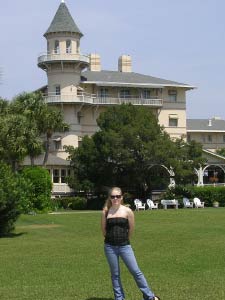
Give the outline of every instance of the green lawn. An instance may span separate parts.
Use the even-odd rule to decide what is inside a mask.
[[[103,242],[100,230],[100,212],[78,212],[67,215],[50,215],[22,216],[17,223],[15,237],[0,239],[0,300],[23,300],[27,299],[38,300],[113,300],[109,271],[103,252]],[[225,299],[225,209],[204,208],[206,209],[190,209],[147,211],[135,212],[136,220],[136,229],[132,240],[132,244],[139,264],[154,291],[164,300],[186,300]],[[122,279],[126,293],[126,300],[142,300],[141,295],[128,271],[122,265]]]

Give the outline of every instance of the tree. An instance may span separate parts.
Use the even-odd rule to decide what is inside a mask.
[[[10,167],[4,163],[0,162],[0,237],[7,235],[12,232],[14,228],[14,224],[19,216],[22,209],[27,209],[29,205],[29,198],[28,194],[30,190],[30,184],[24,180],[17,174],[13,173]]]
[[[21,173],[21,177],[25,179],[27,181],[29,180],[31,184],[32,188],[31,195],[32,193],[32,208],[37,211],[44,211],[48,210],[51,206],[51,195],[52,185],[51,178],[48,171],[44,168],[42,167],[37,166],[33,167],[24,167]]]
[[[17,170],[19,163],[23,160],[27,153],[26,141],[25,134],[28,129],[26,126],[26,119],[21,115],[15,115],[9,114],[1,118],[0,127],[0,154],[1,160],[11,165],[12,169],[14,172]]]
[[[102,113],[97,121],[100,130],[91,137],[84,137],[81,147],[74,149],[70,148],[68,150],[74,170],[73,187],[81,185],[88,182],[99,189],[101,189],[107,186],[117,185],[138,190],[143,194],[148,187],[149,167],[155,164],[170,166],[172,161],[175,145],[170,139],[169,136],[158,123],[157,119],[151,110],[145,107],[137,107],[130,105],[119,105],[121,106],[110,107],[106,112]]]
[[[27,152],[31,159],[31,165],[33,165],[34,157],[40,154],[44,149],[45,153],[43,164],[44,166],[47,161],[49,152],[50,140],[55,131],[62,132],[68,130],[68,124],[64,123],[63,116],[60,110],[51,107],[46,104],[43,97],[42,93],[22,93],[13,99],[11,106],[11,113],[21,114],[26,117],[27,123],[27,128],[30,129],[26,132],[26,136]],[[41,135],[45,135],[44,147],[41,139]]]
[[[192,142],[187,143],[182,139],[177,139],[175,142],[176,147],[177,151],[177,160],[173,161],[173,165],[175,173],[175,180],[177,184],[182,184],[182,185],[195,183],[196,179],[196,176],[193,169],[197,168],[197,169],[207,161],[203,158],[202,153],[202,145],[199,143],[195,141],[190,141]]]
[[[54,108],[46,106],[42,109],[41,117],[38,124],[39,125],[39,129],[44,135],[45,133],[45,143],[44,141],[45,149],[45,154],[43,162],[44,167],[45,166],[47,162],[49,153],[50,145],[50,141],[54,132],[64,132],[68,130],[69,128],[68,124],[64,122],[62,112]]]
[[[217,149],[216,152],[217,154],[225,157],[225,148],[220,148],[222,149]]]

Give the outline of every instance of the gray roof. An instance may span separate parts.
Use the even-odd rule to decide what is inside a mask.
[[[214,118],[210,119],[187,119],[187,131],[205,131],[209,132],[216,131],[224,131],[225,133],[225,120],[217,119]],[[211,126],[208,125],[211,124]]]
[[[79,36],[83,36],[83,35],[75,23],[65,3],[61,3],[50,25],[48,29],[45,33],[44,35],[46,38],[46,35],[50,33],[61,32],[68,32],[77,33],[81,35]]]
[[[69,166],[71,161],[65,160],[54,155],[50,153],[49,152],[48,160],[46,166]],[[43,164],[44,154],[41,154],[41,155],[35,158],[34,161],[34,165],[38,166],[42,166]],[[23,162],[23,166],[24,165],[28,166],[31,165],[30,158],[28,157],[27,156]]]
[[[163,79],[146,75],[141,74],[132,72],[128,72],[110,71],[103,70],[101,71],[86,71],[82,73],[82,82],[96,83],[98,85],[110,85],[110,83],[115,86],[118,84],[119,85],[123,84],[141,86],[141,85],[146,86],[150,86],[161,87],[168,86],[185,87],[189,89],[194,88],[194,87],[187,84]]]

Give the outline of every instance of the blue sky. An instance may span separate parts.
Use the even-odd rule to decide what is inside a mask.
[[[84,35],[81,41],[81,50],[83,54],[94,53],[100,53],[103,69],[116,70],[118,58],[121,54],[128,54],[132,56],[133,72],[145,74],[196,86],[198,88],[187,93],[187,118],[208,118],[214,116],[219,116],[225,119],[225,21],[224,15],[225,7],[225,0],[142,0],[136,1],[120,0],[65,0],[67,5],[77,25]],[[37,58],[40,52],[46,52],[46,41],[43,35],[50,24],[61,1],[62,0],[1,0],[0,20],[1,32],[0,67],[3,74],[0,86],[0,96],[9,99],[23,91],[32,91],[46,84],[47,80],[45,73],[37,67]]]

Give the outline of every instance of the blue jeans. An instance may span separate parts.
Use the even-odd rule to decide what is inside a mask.
[[[151,290],[143,274],[139,268],[133,251],[131,245],[121,246],[113,246],[106,243],[104,249],[108,263],[110,267],[112,283],[115,299],[116,300],[121,300],[125,299],[125,296],[120,277],[119,256],[121,258],[134,278],[136,283],[143,295],[143,300],[149,300],[154,299],[154,294]]]

